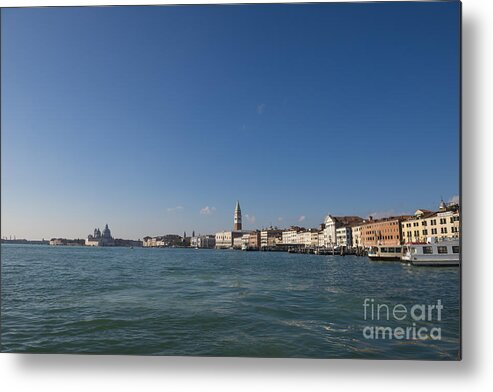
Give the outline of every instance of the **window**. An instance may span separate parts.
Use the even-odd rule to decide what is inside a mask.
[[[422,226],[427,226],[427,222],[425,221],[423,221],[422,224]]]
[[[429,234],[428,233],[426,229],[424,229],[423,231],[422,229],[422,234],[425,235]]]
[[[387,253],[387,248],[381,248],[381,253]]]
[[[401,248],[400,247],[396,247],[395,250],[396,253],[401,253]]]
[[[450,217],[450,223],[453,223],[454,221],[454,217]]]
[[[440,218],[440,224],[445,224],[446,222],[446,218]]]
[[[438,253],[439,254],[446,254],[448,253],[447,248],[446,246],[439,246],[437,247]]]
[[[452,246],[452,253],[460,253],[460,247],[458,246]]]
[[[433,254],[433,250],[432,246],[424,246],[423,249],[423,254]]]
[[[396,248],[390,247],[388,249],[389,254],[390,253],[394,253],[395,249]]]

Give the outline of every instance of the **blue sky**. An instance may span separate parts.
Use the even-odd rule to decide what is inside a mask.
[[[108,222],[116,237],[129,238],[194,230],[203,233],[231,228],[235,200],[240,199],[246,228],[299,224],[316,227],[327,213],[367,216],[412,212],[418,208],[435,209],[442,196],[446,201],[459,193],[459,2],[426,3],[387,3],[221,6],[56,8],[2,9],[2,236],[15,235],[19,238],[82,237]]]

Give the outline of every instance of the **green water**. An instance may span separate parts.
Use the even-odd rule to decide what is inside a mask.
[[[1,245],[1,281],[2,285],[1,348],[5,352],[228,356],[340,358],[458,359],[459,350],[459,269],[413,267],[395,263],[372,262],[363,257],[302,255],[282,253],[176,249],[57,247],[25,245]],[[413,321],[378,321],[364,320],[364,298],[372,298],[377,303],[392,305],[436,304],[439,298],[443,306],[440,321],[418,323],[418,327],[440,327],[442,339],[368,339],[363,336],[364,327],[383,324],[393,327],[408,326]]]

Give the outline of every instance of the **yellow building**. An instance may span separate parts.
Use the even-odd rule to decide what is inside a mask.
[[[268,248],[274,247],[277,245],[282,243],[282,230],[280,229],[270,227],[270,228],[262,230],[260,235],[261,237],[261,248],[265,249]]]
[[[437,212],[422,209],[416,211],[414,217],[401,222],[402,236],[403,243],[414,242],[426,242],[428,237],[443,238],[455,238],[459,237],[460,227],[460,210],[458,204],[446,204],[442,201]]]
[[[299,245],[300,243],[299,234],[303,229],[299,227],[295,226],[283,231],[282,234],[282,244],[287,245]]]
[[[359,225],[355,225],[351,227],[352,247],[355,248],[359,248],[363,247],[362,242],[362,226],[360,223]]]
[[[312,230],[308,230],[301,232],[299,232],[297,236],[297,242],[300,244],[310,248],[318,247],[319,239],[319,233],[317,229],[310,229]]]

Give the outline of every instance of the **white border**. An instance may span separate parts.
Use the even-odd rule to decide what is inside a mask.
[[[0,383],[3,390],[89,391],[103,389],[121,392],[157,389],[173,390],[228,391],[276,390],[291,391],[331,390],[392,391],[444,390],[449,391],[486,390],[493,384],[490,359],[493,352],[492,339],[493,262],[488,245],[491,241],[491,210],[490,203],[493,199],[491,182],[493,163],[493,125],[490,114],[493,110],[492,59],[493,25],[492,0],[463,0],[463,179],[462,200],[464,244],[463,293],[463,350],[463,362],[370,361],[360,360],[323,360],[168,357],[145,357],[62,355],[28,355],[0,354]],[[0,0],[0,6],[174,4],[169,1],[92,1],[80,0],[44,1]],[[183,0],[179,4],[195,4],[204,2]],[[213,3],[230,3],[234,1],[217,1]]]

